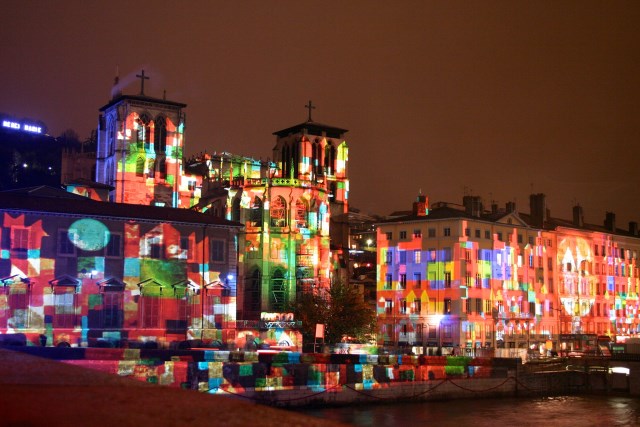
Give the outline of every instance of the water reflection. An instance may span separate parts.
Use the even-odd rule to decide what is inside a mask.
[[[551,426],[555,427],[570,426],[640,426],[640,400],[628,397],[602,396],[560,396],[562,397],[485,399],[471,400],[453,400],[441,402],[422,402],[316,409],[308,409],[299,411],[314,416],[358,426],[399,426],[403,425],[460,426],[482,427],[487,426]]]

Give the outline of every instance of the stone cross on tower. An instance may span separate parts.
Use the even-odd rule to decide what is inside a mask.
[[[137,74],[136,77],[141,79],[141,90],[140,95],[144,96],[144,80],[148,80],[150,78],[147,76],[145,76],[144,68],[141,73],[142,74]]]
[[[307,105],[304,107],[308,109],[308,121],[311,122],[312,120],[311,114],[311,110],[316,108],[316,107],[312,105],[312,101],[310,99]]]

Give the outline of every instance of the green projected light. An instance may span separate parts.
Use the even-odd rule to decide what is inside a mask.
[[[87,251],[95,251],[103,249],[108,244],[110,237],[110,233],[107,227],[102,222],[92,219],[85,218],[74,222],[68,229],[68,239],[78,248]]]

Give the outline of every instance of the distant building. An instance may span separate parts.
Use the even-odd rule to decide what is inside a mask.
[[[12,189],[37,185],[46,185],[60,187],[62,144],[46,133],[46,128],[43,123],[32,120],[18,120],[3,114],[0,118],[0,190]]]
[[[462,205],[439,203],[429,207],[426,196],[419,196],[411,213],[378,223],[377,236],[378,275],[377,284],[379,344],[390,346],[413,346],[433,352],[439,348],[452,349],[458,345],[471,353],[474,349],[492,347],[521,348],[546,346],[549,340],[557,346],[559,334],[586,333],[605,335],[620,340],[640,334],[638,314],[639,302],[638,257],[640,246],[637,223],[630,223],[628,230],[616,228],[614,214],[608,213],[603,226],[584,224],[581,207],[575,206],[573,220],[563,220],[550,217],[543,193],[530,196],[530,214],[519,213],[511,202],[502,210],[495,206],[485,211],[479,197],[465,196]]]

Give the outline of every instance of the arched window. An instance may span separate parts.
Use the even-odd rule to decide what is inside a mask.
[[[154,148],[156,153],[160,153],[164,154],[166,151],[166,143],[167,135],[166,124],[166,120],[164,116],[158,116],[155,123],[154,136]]]
[[[145,113],[140,116],[138,120],[137,139],[137,143],[139,148],[141,148],[143,143],[145,149],[150,149],[151,135],[150,117]]]
[[[321,147],[317,138],[312,145],[312,171],[317,175],[322,175],[321,150],[322,152]]]
[[[166,161],[164,157],[161,157],[161,158],[157,160],[157,171],[159,175],[159,178],[164,179],[166,176],[167,170],[166,165]]]
[[[272,227],[286,227],[286,203],[283,197],[277,196],[271,203],[270,210],[270,214],[271,220],[270,222]]]
[[[286,304],[287,296],[285,275],[282,270],[279,269],[274,272],[271,280],[270,289],[270,307],[271,311],[278,312],[284,311]]]
[[[138,177],[144,176],[144,171],[145,161],[144,157],[141,156],[137,158],[136,163],[136,176],[140,176]]]
[[[152,179],[155,175],[155,160],[151,159],[150,158],[149,165],[149,172],[148,176]]]
[[[254,199],[253,204],[251,208],[251,225],[255,227],[261,227],[263,219],[263,204],[261,199],[257,195]]]
[[[329,142],[325,148],[325,168],[326,174],[331,175],[332,175],[334,170],[335,154],[335,149],[331,143]]]
[[[307,220],[308,216],[308,212],[307,203],[303,199],[299,199],[296,201],[295,220],[297,228],[308,228]]]
[[[261,310],[261,272],[257,267],[245,280],[244,304],[245,318],[249,319],[258,318]]]

